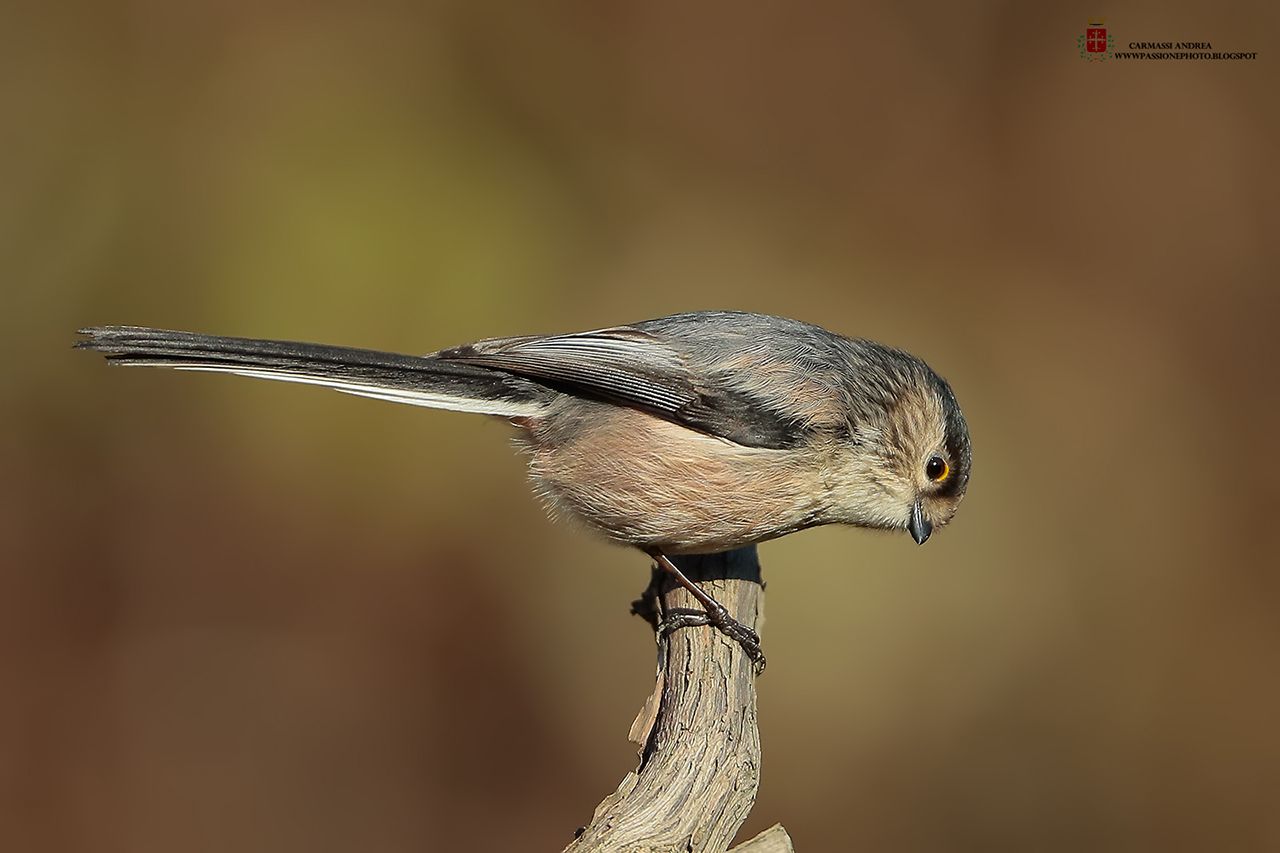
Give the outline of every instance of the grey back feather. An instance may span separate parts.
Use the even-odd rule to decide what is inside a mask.
[[[438,359],[494,368],[524,376],[570,394],[593,397],[642,409],[688,427],[748,446],[772,448],[796,447],[816,430],[848,434],[853,419],[878,417],[908,380],[918,382],[933,374],[919,359],[872,342],[841,337],[816,326],[789,319],[742,312],[714,311],[679,314],[629,325],[567,335],[494,339],[436,353]]]

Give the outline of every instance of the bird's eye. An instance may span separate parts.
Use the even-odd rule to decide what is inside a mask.
[[[935,455],[927,461],[925,471],[926,475],[931,481],[938,482],[945,480],[949,473],[949,467],[946,461],[941,457]]]

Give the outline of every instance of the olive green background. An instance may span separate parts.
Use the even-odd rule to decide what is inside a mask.
[[[976,472],[956,522],[920,549],[905,536],[822,528],[765,545],[770,668],[759,684],[764,782],[746,833],[783,821],[800,851],[1269,850],[1280,848],[1280,628],[1274,536],[1277,473],[1278,17],[1274,4],[977,4],[116,2],[10,7],[0,13],[0,407],[0,847],[18,852],[558,850],[635,762],[624,733],[652,683],[652,638],[626,608],[647,580],[646,559],[542,518],[502,423],[239,378],[115,370],[69,348],[78,325],[128,323],[424,352],[486,336],[587,329],[690,309],[729,307],[789,315],[915,351],[952,381],[972,427]],[[1082,62],[1075,39],[1100,12],[1117,40],[1210,40],[1218,50],[1258,50],[1255,62]]]

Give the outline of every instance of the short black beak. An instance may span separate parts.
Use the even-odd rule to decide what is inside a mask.
[[[910,519],[908,525],[908,529],[917,544],[923,545],[932,533],[932,524],[924,516],[921,503],[918,499],[912,506]]]

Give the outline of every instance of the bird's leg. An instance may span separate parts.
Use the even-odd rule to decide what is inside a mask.
[[[656,548],[645,548],[646,553],[652,557],[660,568],[669,574],[703,606],[703,611],[682,608],[669,611],[657,628],[660,634],[664,635],[679,628],[702,625],[710,625],[738,643],[752,661],[757,673],[762,672],[766,663],[758,634],[732,617],[726,608],[689,578],[664,554]]]

